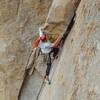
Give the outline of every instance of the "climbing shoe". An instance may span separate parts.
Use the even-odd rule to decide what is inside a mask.
[[[45,76],[45,82],[49,84],[50,86],[51,82],[52,81],[50,81],[48,76]]]

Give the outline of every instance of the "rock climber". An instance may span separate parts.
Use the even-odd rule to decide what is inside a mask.
[[[48,23],[45,23],[45,25],[41,27],[39,27],[39,38],[38,36],[34,42],[33,40],[32,47],[34,49],[38,47],[40,48],[41,52],[41,53],[46,54],[48,55],[47,60],[47,65],[46,74],[44,78],[49,82],[49,75],[51,67],[52,62],[51,59],[52,61],[51,57],[51,53],[53,53],[53,57],[55,60],[55,56],[56,57],[59,50],[59,46],[62,40],[63,36],[64,35],[60,35],[54,42],[55,43],[51,43],[48,38],[48,34],[47,36],[48,32],[47,30],[46,30],[49,25]]]

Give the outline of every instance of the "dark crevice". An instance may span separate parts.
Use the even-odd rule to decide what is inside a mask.
[[[80,0],[75,4],[76,6],[76,10],[75,8],[74,14],[69,24],[64,33],[64,36],[63,43],[62,43],[63,45],[70,32],[74,25],[76,18],[76,12],[79,5],[81,1],[82,0]]]
[[[76,13],[75,15],[75,12],[69,24],[67,29],[65,31],[63,37],[62,45],[64,45],[64,43],[70,32],[73,27],[73,26],[75,22]]]

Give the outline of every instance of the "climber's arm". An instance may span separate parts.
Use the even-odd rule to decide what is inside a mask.
[[[62,40],[63,36],[61,34],[56,40],[53,45],[53,47],[59,47],[60,44]]]
[[[32,47],[33,49],[37,47],[38,47],[40,41],[40,37],[38,37],[34,42],[33,40]]]

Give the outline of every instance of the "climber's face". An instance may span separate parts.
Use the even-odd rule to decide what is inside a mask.
[[[47,39],[45,34],[41,36],[40,39],[40,40],[44,42],[44,41],[48,40]]]

